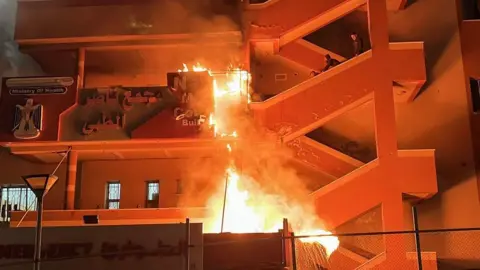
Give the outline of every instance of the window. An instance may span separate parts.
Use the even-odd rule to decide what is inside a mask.
[[[6,185],[0,187],[0,221],[10,221],[11,211],[19,211],[36,210],[36,198],[33,192],[25,185]]]
[[[120,203],[120,198],[121,186],[120,182],[116,181],[117,182],[108,182],[107,185],[106,208],[109,209],[119,209]]]
[[[146,184],[147,189],[146,196],[147,194],[146,201],[146,208],[158,208],[159,206],[159,181],[147,181]]]
[[[472,108],[474,113],[478,113],[480,110],[480,80],[475,80],[477,79],[470,78],[470,88],[471,94]]]

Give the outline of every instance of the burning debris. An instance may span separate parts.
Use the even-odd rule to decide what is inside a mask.
[[[325,259],[329,257],[339,246],[339,240],[329,232],[321,229],[323,224],[316,214],[311,201],[305,199],[308,193],[306,189],[300,191],[301,182],[293,169],[286,167],[285,157],[278,152],[282,151],[275,145],[263,150],[255,146],[254,139],[257,135],[245,126],[252,125],[246,121],[242,121],[240,112],[244,112],[250,102],[249,91],[250,74],[246,71],[240,69],[232,68],[224,72],[214,72],[198,64],[189,69],[186,64],[179,72],[208,72],[213,78],[214,102],[214,111],[209,117],[209,124],[214,131],[215,137],[226,138],[239,138],[226,146],[228,153],[226,157],[227,161],[218,166],[226,164],[224,176],[219,178],[215,184],[216,188],[213,194],[208,200],[207,204],[210,214],[208,219],[204,221],[204,232],[209,233],[229,232],[234,233],[265,233],[276,232],[283,227],[282,220],[287,217],[296,235],[325,235],[320,237],[312,237],[300,238],[300,241],[308,245],[321,244]],[[289,192],[296,188],[296,192]]]

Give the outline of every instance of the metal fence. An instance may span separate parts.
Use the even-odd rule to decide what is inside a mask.
[[[299,238],[295,239],[295,265],[290,269],[303,270],[314,270],[321,269],[325,270],[344,269],[375,269],[375,266],[382,264],[388,265],[387,269],[443,269],[447,270],[474,269],[480,269],[480,228],[453,228],[451,229],[439,229],[411,231],[379,232],[336,234],[340,241],[340,246],[331,256],[327,256],[325,248],[317,244],[305,243]],[[385,238],[393,238],[393,248],[386,252]]]
[[[229,241],[221,240],[214,242],[203,241],[204,257],[208,253],[214,257],[227,257],[232,258],[232,263],[222,265],[210,262],[206,265],[204,260],[205,270],[264,270],[268,269],[315,270],[327,270],[374,269],[381,264],[381,269],[399,269],[403,270],[414,269],[442,269],[446,270],[467,269],[480,269],[480,228],[454,228],[421,230],[417,228],[413,230],[385,232],[381,231],[346,233],[341,233],[330,235],[299,235],[280,233],[266,234],[253,237],[227,237]],[[83,260],[93,257],[107,257],[113,255],[133,255],[136,251],[91,254],[87,256],[48,258],[42,260],[42,266],[46,269],[56,269],[53,265],[67,261],[73,265],[79,260]],[[321,245],[304,240],[314,237],[332,237],[337,236],[341,245],[329,256],[326,249]],[[33,263],[30,259],[12,264],[0,264],[0,268],[9,269],[25,269]],[[134,259],[139,256],[122,256]],[[233,260],[242,256],[247,259]]]

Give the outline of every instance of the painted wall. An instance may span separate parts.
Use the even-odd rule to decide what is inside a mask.
[[[281,56],[275,55],[257,55],[259,56],[254,56],[251,62],[252,83],[255,92],[265,96],[275,95],[289,89],[294,86],[308,79],[310,75],[311,70],[295,62],[289,60]],[[319,59],[319,67],[321,64],[323,59]]]
[[[89,209],[104,208],[106,197],[106,186],[109,181],[121,181],[121,195],[120,208],[144,208],[146,195],[146,181],[159,180],[160,187],[159,207],[164,208],[182,206],[205,206],[205,203],[215,190],[220,187],[224,176],[224,167],[220,165],[222,161],[212,158],[205,158],[201,159],[153,159],[106,161],[83,161],[81,168],[81,177],[77,191],[79,195],[79,209]],[[329,182],[326,175],[320,174],[315,170],[296,163],[287,163],[287,166],[297,170],[297,174],[307,187],[315,190]],[[182,185],[182,195],[177,195],[177,182],[180,178]]]
[[[166,159],[162,160],[143,160],[121,161],[93,161],[83,162],[82,169],[82,175],[79,208],[84,209],[104,208],[106,196],[106,187],[108,181],[120,181],[121,185],[121,195],[120,208],[144,208],[146,196],[146,181],[158,180],[160,183],[160,192],[159,201],[160,207],[176,207],[177,203],[176,199],[177,185],[176,180],[182,178],[182,167],[188,166],[187,161],[179,159]]]
[[[239,32],[238,40],[233,40],[237,44],[210,44],[202,43],[186,45],[166,46],[151,48],[124,50],[102,51],[87,51],[85,58],[85,87],[100,87],[116,85],[132,86],[167,85],[167,72],[175,72],[179,69],[183,69],[183,64],[187,64],[189,68],[198,63],[207,68],[217,71],[224,71],[233,63],[241,63],[241,37]]]

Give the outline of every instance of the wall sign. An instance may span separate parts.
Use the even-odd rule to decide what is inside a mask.
[[[148,87],[142,88],[138,87],[132,88],[117,86],[118,87],[104,88],[84,89],[80,90],[84,93],[89,92],[91,93],[86,94],[82,105],[88,106],[103,105],[117,105],[121,106],[122,111],[127,112],[131,110],[135,104],[142,104],[146,105],[159,102],[163,99],[162,91],[163,87]]]
[[[18,139],[33,139],[38,137],[42,129],[43,107],[39,104],[34,104],[34,100],[29,97],[24,105],[17,104],[15,108],[15,114],[13,131],[13,135]]]
[[[61,136],[61,130],[69,130],[61,128],[63,116],[76,106],[77,94],[77,83],[76,78],[68,77],[58,77],[6,77],[2,79],[2,83],[0,97],[0,113],[2,120],[0,123],[0,142],[4,143],[40,141],[45,142],[54,142],[59,140]]]
[[[125,118],[124,116],[120,114],[116,114],[115,116],[107,116],[103,113],[100,118],[97,122],[91,124],[87,123],[84,123],[84,125],[82,129],[82,134],[85,135],[89,135],[100,131],[111,130],[119,130],[125,127]]]
[[[209,80],[205,80],[205,78],[210,79],[207,72],[186,72],[188,73],[181,72],[177,73],[171,73],[167,75],[169,83],[171,88],[174,92],[179,102],[177,106],[174,110],[174,119],[180,122],[182,126],[195,127],[201,128],[201,126],[208,120],[207,111],[211,109],[210,105],[207,104],[212,101],[205,97],[212,96],[213,99],[213,89],[211,89],[212,82]]]
[[[70,77],[42,77],[38,78],[11,78],[6,80],[6,85],[9,90],[9,95],[46,95],[65,94],[70,86],[74,85],[74,79]]]
[[[206,72],[167,73],[167,86],[137,87],[114,86],[101,88],[81,89],[78,98],[79,108],[78,115],[83,118],[78,125],[77,129],[84,135],[93,135],[109,130],[120,130],[134,138],[172,138],[197,136],[205,125],[214,106],[212,77]]]
[[[173,270],[184,269],[186,249],[186,243],[185,224],[161,224],[159,225],[106,226],[64,227],[50,227],[44,228],[44,241],[42,251],[42,267],[51,270],[61,270],[66,269],[73,270],[94,269],[117,270],[129,269],[156,270],[160,268],[164,270]],[[25,261],[25,264],[15,266],[14,269],[31,269],[33,256],[34,232],[33,228],[7,228],[0,231],[0,264],[4,264]],[[192,223],[190,227],[190,241],[192,246],[190,250],[190,269],[203,270],[203,246],[202,224]],[[61,258],[71,258],[65,261]]]
[[[133,87],[113,86],[115,87],[84,89],[80,90],[79,102],[80,106],[88,108],[88,120],[83,121],[82,132],[83,135],[89,135],[109,130],[121,130],[127,128],[127,114],[131,113],[139,115],[139,112],[147,112],[156,108],[167,107],[174,104],[175,100],[173,96],[168,97],[168,91],[171,91],[166,87]],[[133,119],[129,118],[129,121]]]

